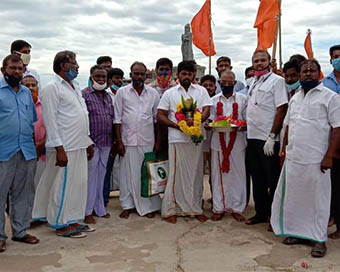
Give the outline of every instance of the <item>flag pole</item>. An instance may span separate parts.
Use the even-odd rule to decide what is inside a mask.
[[[308,29],[307,31],[307,35],[309,35],[310,36],[310,40],[311,54],[312,60],[314,57],[314,53],[312,49],[313,48],[312,45],[312,41],[311,37],[312,32],[311,29]]]
[[[282,56],[282,34],[281,21],[282,15],[281,10],[282,0],[279,0],[279,66],[281,70],[283,65]]]
[[[276,24],[275,35],[274,42],[272,50],[272,58],[273,60],[276,59],[277,43],[278,34],[279,30],[279,21],[280,11],[281,13],[280,9],[280,5],[281,1],[279,0],[279,13],[277,18],[275,19],[277,20]]]
[[[209,74],[211,74],[211,55],[212,39],[212,34],[211,23],[212,19],[211,12],[211,0],[208,1],[210,1],[209,10],[209,20],[210,30],[209,45]]]

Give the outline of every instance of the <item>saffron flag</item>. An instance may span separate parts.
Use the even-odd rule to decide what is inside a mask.
[[[306,38],[304,44],[304,46],[308,59],[313,59],[313,54],[311,38],[311,32],[312,31],[308,30]]]
[[[278,16],[280,11],[279,4],[279,0],[259,0],[261,1],[254,26],[254,28],[257,28],[257,40],[258,42],[257,46],[257,50],[265,50],[271,47],[274,42],[277,26],[278,20]]]
[[[191,22],[191,27],[193,38],[193,44],[197,47],[202,50],[203,53],[207,56],[212,56],[216,54],[215,48],[212,35],[212,31],[210,21],[211,0],[206,0],[205,4],[204,4],[200,10],[194,17]]]
[[[311,32],[311,31],[312,30],[308,29],[306,38],[304,43],[304,47],[308,58],[310,60],[314,58],[314,55],[312,47]],[[324,75],[322,71],[320,71],[320,75],[319,80],[322,80],[324,77]]]

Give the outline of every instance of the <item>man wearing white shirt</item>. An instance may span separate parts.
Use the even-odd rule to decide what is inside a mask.
[[[287,125],[288,145],[283,147],[286,152],[286,159],[275,194],[272,209],[271,224],[276,235],[286,237],[282,243],[289,245],[305,243],[309,241],[316,242],[311,253],[312,257],[323,257],[326,253],[327,229],[330,211],[331,189],[330,169],[334,166],[333,159],[340,144],[340,98],[333,92],[320,83],[319,78],[321,69],[319,63],[315,60],[306,60],[300,64],[300,74],[301,84],[300,91],[293,96],[289,103],[289,107],[285,121]]]
[[[255,78],[250,87],[248,93],[247,118],[247,134],[249,149],[249,155],[253,185],[253,194],[256,214],[245,222],[250,225],[260,223],[267,222],[270,216],[270,210],[273,197],[280,173],[280,165],[279,150],[280,146],[279,139],[279,135],[288,105],[288,96],[285,84],[285,80],[281,77],[269,71],[270,63],[270,56],[267,51],[260,50],[255,52],[252,57]]]
[[[77,76],[79,67],[77,62],[75,53],[68,51],[63,51],[56,54],[53,64],[53,69],[56,74],[53,80],[42,89],[40,96],[47,137],[45,146],[47,153],[46,167],[43,173],[36,191],[33,213],[33,219],[38,220],[47,221],[50,226],[55,229],[58,236],[71,237],[86,237],[81,231],[88,231],[89,227],[76,223],[84,220],[87,196],[87,160],[93,158],[93,143],[89,136],[89,124],[88,113],[85,102],[81,94],[78,84],[74,80]]]
[[[226,149],[229,145],[232,132],[228,133],[221,133],[214,131],[212,137],[211,143],[212,173],[212,185],[213,213],[211,220],[216,221],[221,220],[225,213],[230,212],[236,221],[245,221],[245,219],[241,214],[244,210],[247,198],[246,189],[246,177],[245,156],[247,143],[245,131],[237,131],[235,140],[228,158],[226,158],[221,145],[224,144]],[[235,74],[229,70],[222,73],[220,81],[222,92],[212,98],[212,106],[210,119],[215,120],[218,114],[217,110],[219,102],[223,104],[223,116],[229,116],[233,114],[233,108],[237,103],[238,120],[245,120],[246,116],[247,97],[234,91],[235,79]],[[229,160],[230,167],[228,172],[222,166],[225,160]],[[223,143],[219,138],[223,135],[225,142]]]
[[[160,148],[160,131],[156,121],[157,108],[159,101],[159,95],[156,90],[144,84],[147,68],[142,62],[136,62],[131,65],[131,71],[130,75],[132,83],[119,89],[115,97],[114,112],[114,120],[116,136],[117,150],[119,155],[123,157],[120,163],[120,200],[123,210],[119,217],[124,218],[128,218],[132,210],[136,209],[138,214],[142,216],[146,215],[149,218],[154,217],[156,211],[160,210],[161,204],[161,200],[158,195],[147,198],[141,197],[141,169],[145,153],[154,151],[157,153]]]
[[[201,206],[202,201],[203,179],[203,161],[201,144],[193,144],[190,136],[183,134],[180,130],[175,117],[176,107],[181,100],[181,95],[186,99],[192,97],[197,103],[197,107],[202,113],[202,124],[209,116],[210,112],[211,100],[206,89],[198,85],[191,83],[195,73],[195,69],[194,64],[190,61],[184,61],[178,64],[178,70],[177,74],[180,84],[166,91],[162,97],[158,109],[158,121],[162,124],[169,126],[169,176],[162,204],[162,216],[169,223],[177,223],[177,216],[196,216],[199,221],[203,222],[208,219],[203,213]],[[191,127],[192,121],[187,119],[187,125]]]

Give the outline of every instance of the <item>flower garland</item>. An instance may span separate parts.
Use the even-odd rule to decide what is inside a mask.
[[[186,102],[182,96],[182,102],[181,102],[177,104],[176,109],[175,117],[178,123],[178,125],[181,131],[186,135],[191,136],[192,141],[196,144],[200,143],[203,139],[202,130],[201,132],[202,115],[200,111],[196,108],[197,106],[197,102],[192,99],[194,98],[187,99]],[[188,112],[193,112],[193,126],[188,126],[187,121],[187,116],[184,114]]]
[[[222,132],[219,133],[219,137],[221,149],[222,149],[223,159],[221,167],[222,172],[224,172],[229,173],[230,169],[230,160],[229,158],[234,145],[236,139],[237,131],[231,131],[229,137],[229,142],[227,147],[224,136],[224,133]],[[234,102],[232,106],[232,120],[238,121],[238,103]],[[221,102],[217,102],[217,109],[216,114],[217,112],[217,119],[219,116],[223,116],[223,103]]]

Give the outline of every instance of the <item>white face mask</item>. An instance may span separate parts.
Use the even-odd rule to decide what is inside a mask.
[[[18,52],[20,54],[20,58],[22,59],[24,65],[28,65],[31,59],[31,55],[29,54],[22,53]]]
[[[107,86],[107,85],[106,83],[102,84],[97,83],[97,82],[92,79],[93,83],[92,88],[93,86],[93,89],[100,91],[104,90]]]

